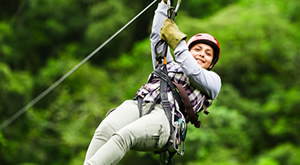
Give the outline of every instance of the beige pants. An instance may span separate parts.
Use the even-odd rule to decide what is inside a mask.
[[[152,103],[143,103],[143,113],[142,117],[139,117],[139,111],[137,105],[137,101],[129,100],[124,102],[104,119],[96,130],[93,138],[89,146],[86,156],[84,164],[87,165],[106,165],[117,164],[130,149],[142,151],[156,151],[160,149],[167,143],[170,133],[170,129],[169,122],[161,105],[156,105],[154,109],[148,115],[147,113]]]

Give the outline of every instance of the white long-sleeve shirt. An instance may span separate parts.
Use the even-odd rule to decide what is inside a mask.
[[[190,53],[186,43],[183,39],[179,44],[174,51],[175,57],[175,61],[173,59],[169,50],[168,52],[167,59],[167,63],[174,62],[178,63],[182,69],[184,73],[189,79],[192,85],[202,92],[206,94],[209,98],[214,99],[216,98],[221,88],[221,80],[218,74],[212,71],[209,71],[201,67]],[[154,16],[152,27],[152,31],[150,36],[151,44],[151,51],[152,55],[153,69],[156,65],[156,61],[155,46],[160,40],[160,30],[163,23],[166,18],[167,20],[167,12],[168,8],[166,4],[159,3]],[[159,47],[158,53],[162,51],[162,47]]]

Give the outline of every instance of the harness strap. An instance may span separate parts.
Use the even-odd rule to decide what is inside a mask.
[[[159,69],[155,69],[153,72],[153,74],[157,75],[160,79],[166,82],[170,88],[173,95],[178,104],[180,109],[183,114],[185,112],[181,110],[184,110],[183,102],[182,101],[179,94],[178,93],[175,86],[174,85],[176,84],[173,84],[171,79],[169,79],[171,78],[167,75],[168,74]]]
[[[168,85],[168,76],[164,76],[166,75],[162,73],[167,73],[167,69],[165,65],[164,65],[162,70],[159,70],[161,74],[159,75],[161,79],[160,84],[160,95],[162,106],[168,119],[169,119],[170,125],[170,134],[172,133],[174,128],[173,129],[172,121],[172,117],[170,103],[168,99],[168,95],[167,91]]]
[[[156,69],[152,72],[155,74],[163,81],[168,83],[165,83],[170,86],[172,92],[175,99],[179,105],[180,109],[181,112],[186,115],[188,120],[197,128],[199,128],[201,124],[202,123],[198,120],[198,116],[194,113],[192,105],[186,92],[182,85],[173,82],[167,74],[161,70],[157,69]],[[207,111],[208,112],[206,109],[204,106],[205,112]],[[176,91],[177,88],[179,92]]]
[[[206,99],[204,102],[203,106],[204,112],[204,114],[208,115],[210,113],[207,108],[212,105],[212,100],[210,99]]]
[[[173,159],[173,156],[177,153],[175,152],[171,152],[168,151],[164,152],[160,154],[160,159],[159,157],[161,165],[173,165],[172,157]]]
[[[142,110],[143,98],[139,96],[138,98],[137,96],[138,105],[139,113],[139,117],[143,116],[142,115]]]
[[[177,88],[179,92],[179,94],[184,104],[186,115],[187,113],[187,119],[197,128],[199,128],[201,124],[202,123],[198,120],[198,116],[194,113],[192,105],[190,102],[189,98],[185,90],[182,86],[183,85],[178,84],[174,82],[173,83]],[[206,107],[205,108],[206,110]]]

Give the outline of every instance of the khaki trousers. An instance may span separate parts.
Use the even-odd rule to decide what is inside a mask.
[[[143,103],[143,111],[142,117],[139,117],[139,112],[137,104],[137,101],[129,100],[123,102],[120,106],[113,111],[101,122],[99,126],[96,130],[87,152],[84,164],[87,165],[107,165],[116,164],[123,158],[127,151],[131,149],[142,151],[156,151],[162,148],[167,142],[169,138],[170,134],[170,127],[169,122],[161,105],[156,105],[154,109],[148,114],[147,114],[152,103]]]

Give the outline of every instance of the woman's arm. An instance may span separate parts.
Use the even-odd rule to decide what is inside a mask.
[[[189,78],[191,83],[198,89],[208,95],[211,99],[215,99],[220,91],[221,85],[221,80],[219,76],[215,72],[209,71],[205,69],[198,65],[196,61],[192,56],[189,51],[185,41],[183,39],[175,49],[174,52],[175,56],[175,60],[179,63],[184,72]],[[150,36],[151,44],[151,51],[152,55],[153,69],[156,65],[155,45],[161,40],[160,35],[160,31],[164,21],[167,19],[167,14],[168,6],[162,2],[160,2],[155,12],[152,27],[152,31]],[[174,61],[168,49],[167,62]],[[162,52],[163,47],[159,47],[158,52]]]
[[[153,21],[151,34],[150,36],[151,46],[151,50],[153,67],[154,69],[157,63],[156,60],[155,47],[157,43],[161,40],[160,35],[160,30],[163,23],[167,18],[167,14],[168,6],[162,2],[158,4],[158,8],[156,9]],[[172,61],[173,61],[173,59],[170,53],[169,48],[168,50],[167,61],[168,63]],[[161,53],[163,48],[163,46],[160,46],[158,49],[158,53]]]
[[[186,75],[189,77],[191,83],[198,89],[208,95],[211,99],[215,99],[217,96],[221,88],[221,80],[219,76],[219,75],[212,71],[209,71],[201,67],[194,58],[189,51],[185,41],[183,39],[175,49],[174,51],[175,57],[176,62],[178,62]]]

